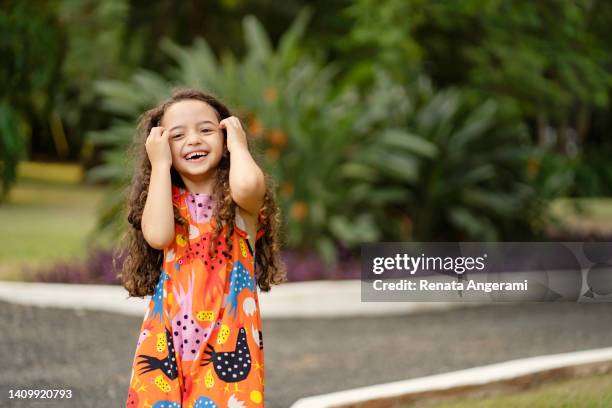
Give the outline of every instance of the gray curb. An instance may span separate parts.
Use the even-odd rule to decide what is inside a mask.
[[[262,318],[322,318],[410,314],[426,311],[438,311],[477,305],[479,303],[427,302],[361,302],[361,280],[340,280],[331,281],[293,282],[275,286],[268,292],[259,292]],[[113,312],[137,316],[144,316],[150,297],[140,298],[127,298],[127,292],[123,287],[114,285],[98,285],[16,282],[0,281],[0,299],[18,304],[53,307],[96,310]]]
[[[299,399],[290,408],[390,408],[412,403],[418,400],[437,398],[438,399],[476,394],[484,390],[491,391],[496,388],[511,389],[519,389],[530,383],[573,377],[579,375],[599,374],[612,371],[612,348],[607,348],[542,356],[520,359],[452,372],[413,379],[359,388]]]

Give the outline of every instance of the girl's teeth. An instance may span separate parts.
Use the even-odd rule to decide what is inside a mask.
[[[207,154],[197,154],[195,155],[193,155],[186,158],[189,160],[196,159],[200,159],[199,158],[207,156]]]

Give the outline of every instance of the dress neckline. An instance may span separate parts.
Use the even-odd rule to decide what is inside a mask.
[[[183,187],[179,187],[179,191],[183,194],[191,195],[195,196],[204,197],[212,197],[213,195],[213,193],[202,193],[192,192]]]

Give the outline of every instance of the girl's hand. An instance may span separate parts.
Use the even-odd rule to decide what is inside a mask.
[[[152,167],[163,166],[167,166],[169,169],[172,164],[172,158],[169,143],[169,132],[162,127],[153,127],[145,142],[145,146],[148,157],[151,163]]]
[[[235,116],[231,116],[220,121],[219,126],[220,129],[227,128],[227,146],[230,154],[233,147],[239,145],[247,148],[247,141],[245,132],[243,129],[239,119]]]

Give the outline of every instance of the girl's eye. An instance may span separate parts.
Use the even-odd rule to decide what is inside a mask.
[[[177,138],[182,136],[182,134],[176,134],[171,137],[173,138]]]
[[[202,129],[202,133],[203,132],[207,133],[213,130],[209,129]]]

